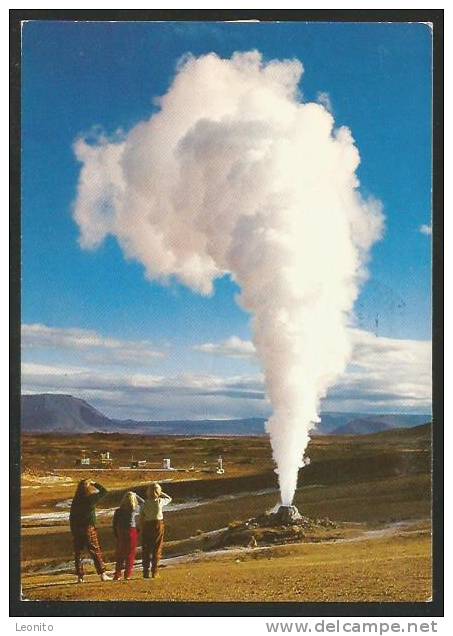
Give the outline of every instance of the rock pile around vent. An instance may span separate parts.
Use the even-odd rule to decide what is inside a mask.
[[[217,537],[216,547],[223,547],[235,545],[249,547],[296,542],[301,541],[317,541],[330,538],[329,534],[335,539],[337,532],[332,535],[332,531],[338,527],[336,523],[326,518],[314,519],[301,515],[295,506],[282,506],[275,512],[269,512],[242,522],[236,521],[231,523],[222,535]]]
[[[295,526],[307,529],[312,529],[317,527],[328,528],[336,528],[337,526],[334,522],[327,518],[317,519],[313,519],[300,514],[296,506],[280,506],[276,512],[268,512],[247,521],[248,527],[278,527]]]

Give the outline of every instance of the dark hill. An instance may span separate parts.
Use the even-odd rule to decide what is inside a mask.
[[[408,428],[400,428],[378,432],[378,433],[371,434],[366,437],[387,441],[413,440],[418,442],[422,440],[430,441],[432,434],[432,425],[431,421],[426,423]]]
[[[374,415],[362,416],[351,420],[347,423],[333,430],[331,434],[338,435],[366,435],[403,428],[418,426],[425,423],[431,419],[429,415],[409,414],[390,414],[388,415]]]
[[[347,423],[346,425],[339,427],[333,431],[334,434],[339,435],[359,435],[376,433],[392,429],[392,425],[386,422],[362,418],[358,418]]]
[[[104,433],[111,433],[115,432],[137,434],[210,436],[217,435],[264,435],[264,418],[252,418],[229,420],[199,420],[146,421],[124,420],[118,420],[107,417],[83,400],[69,395],[51,394],[39,394],[37,395],[22,395],[21,400],[21,425],[23,433],[71,433],[75,434],[99,432]]]
[[[47,432],[76,433],[100,431],[108,431],[112,421],[83,400],[69,395],[49,394],[40,394],[38,395],[25,395],[21,397],[21,423],[23,432]]]

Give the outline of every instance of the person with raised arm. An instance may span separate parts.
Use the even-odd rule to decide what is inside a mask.
[[[87,549],[94,563],[96,570],[102,581],[108,581],[112,578],[107,574],[99,541],[99,538],[96,526],[96,505],[101,498],[108,492],[102,485],[90,479],[84,479],[79,482],[71,505],[69,518],[71,531],[73,538],[76,576],[78,577],[78,583],[84,583],[84,571],[82,557],[84,549]]]
[[[162,491],[161,485],[155,482],[150,484],[147,490],[147,497],[141,511],[142,553],[143,577],[149,579],[151,566],[151,577],[155,579],[158,575],[158,565],[162,555],[164,534],[163,507],[169,504],[173,500],[170,496]]]

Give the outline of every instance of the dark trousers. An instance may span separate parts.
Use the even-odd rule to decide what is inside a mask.
[[[138,532],[137,528],[130,528],[126,530],[118,530],[116,549],[116,558],[115,579],[119,578],[123,569],[125,570],[124,577],[129,578],[132,573],[135,561],[138,538]]]
[[[164,524],[163,520],[155,520],[145,522],[142,529],[142,556],[143,572],[144,576],[149,576],[150,563],[152,575],[157,574],[158,563],[162,556],[164,533]]]
[[[100,574],[106,570],[100,545],[97,530],[95,526],[90,526],[83,528],[72,528],[74,546],[75,564],[76,575],[83,578],[84,574],[82,556],[83,552],[86,548],[93,560],[97,573]]]

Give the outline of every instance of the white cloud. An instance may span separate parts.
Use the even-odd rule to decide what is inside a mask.
[[[327,111],[332,112],[333,112],[332,104],[331,102],[330,95],[326,92],[322,91],[317,93],[317,102],[321,104],[325,107]]]
[[[224,356],[234,358],[254,358],[256,355],[255,347],[251,341],[246,341],[236,336],[232,336],[223,342],[215,343],[205,343],[195,346],[193,350],[218,356]]]
[[[379,337],[369,332],[355,329],[351,330],[353,345],[352,360],[346,371],[335,386],[329,393],[324,407],[332,405],[341,410],[359,410],[387,411],[392,410],[420,412],[429,412],[431,408],[432,390],[431,361],[431,342]]]
[[[429,235],[428,236],[432,235],[432,225],[422,224],[419,228],[419,232],[425,235]]]
[[[201,396],[220,394],[232,397],[246,397],[256,399],[264,398],[262,376],[241,376],[221,377],[210,375],[182,374],[173,376],[163,376],[140,373],[102,372],[75,366],[48,365],[25,362],[22,365],[22,381],[24,386],[35,391],[40,388],[55,389],[60,392],[64,389],[87,389],[93,391],[117,391],[129,390],[137,394],[144,392],[178,395],[188,393]]]
[[[126,366],[130,365],[145,364],[163,357],[163,352],[154,349],[149,341],[134,341],[122,340],[101,336],[96,331],[76,328],[63,328],[51,327],[41,324],[23,324],[21,329],[22,341],[22,347],[26,349],[43,349],[55,351],[72,351],[82,355],[84,359],[93,364]]]
[[[97,371],[74,366],[45,365],[33,363],[22,363],[22,392],[27,393],[64,393],[83,398],[107,414],[115,417],[169,419],[188,417],[195,419],[214,417],[239,417],[269,414],[269,407],[264,398],[263,380],[261,375],[221,377],[208,375],[183,374],[168,377],[148,374],[111,372],[101,373]]]
[[[22,366],[23,391],[33,393],[45,392],[68,393],[81,397],[111,416],[137,419],[215,418],[261,416],[266,417],[270,414],[270,406],[265,397],[263,375],[221,377],[212,375],[184,374],[169,376],[115,371],[103,372],[90,368],[25,362]],[[380,337],[362,330],[352,329],[353,353],[352,362],[323,402],[322,409],[359,412],[408,412],[429,413],[431,406],[431,343],[427,341],[404,340]],[[213,346],[208,352],[214,355],[231,355],[231,347],[225,347],[225,342],[231,343],[231,339]],[[238,339],[238,351],[251,353],[252,343]]]
[[[378,337],[369,332],[357,329],[349,329],[353,346],[351,362],[336,384],[330,390],[324,404],[324,409],[343,410],[387,411],[391,409],[414,411],[429,411],[431,407],[431,342]],[[253,343],[232,337],[224,342],[199,345],[196,349],[211,354],[237,357],[243,352],[242,357],[253,358],[255,354]]]

